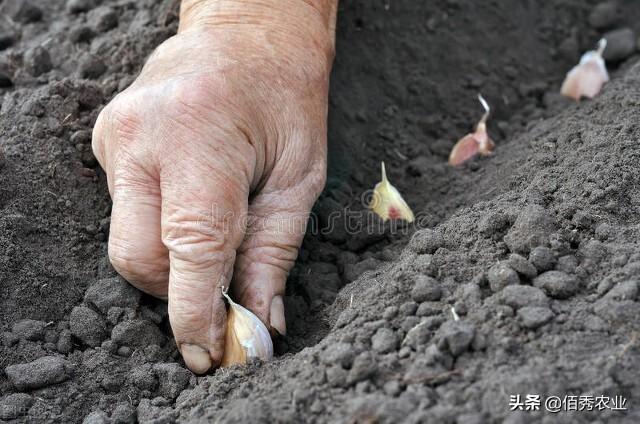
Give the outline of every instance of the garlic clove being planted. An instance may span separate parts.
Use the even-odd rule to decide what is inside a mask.
[[[225,367],[237,364],[245,364],[251,359],[257,358],[266,361],[273,359],[273,346],[270,334],[267,328],[257,316],[242,306],[233,301],[223,288],[223,295],[229,303],[230,307],[227,312],[227,325],[225,337],[225,346],[221,366]]]
[[[386,175],[385,165],[383,161],[381,164],[382,172],[382,180],[375,186],[373,194],[369,207],[375,213],[384,221],[400,219],[410,222],[414,222],[414,215],[410,208],[404,200],[398,190],[393,186],[389,182]]]
[[[604,60],[602,56],[607,44],[606,39],[601,39],[598,44],[598,49],[594,51],[587,51],[581,58],[579,64],[569,71],[561,87],[561,94],[578,101],[583,97],[592,98],[596,96],[601,90],[604,84],[609,81],[609,77]]]
[[[455,144],[449,156],[449,164],[453,166],[460,165],[478,154],[485,156],[489,156],[496,146],[487,134],[486,121],[490,113],[490,107],[484,98],[479,93],[478,98],[485,111],[485,112],[478,124],[477,124],[475,132],[466,135]]]

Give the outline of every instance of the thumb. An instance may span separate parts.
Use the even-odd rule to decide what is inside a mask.
[[[303,183],[296,187],[272,192],[264,191],[253,199],[252,203],[249,207],[246,234],[245,238],[238,250],[234,274],[233,290],[240,303],[259,317],[270,329],[282,335],[286,334],[286,327],[283,298],[287,276],[297,257],[299,248],[305,233],[310,209],[317,195]]]
[[[245,216],[248,193],[248,184],[228,176],[223,176],[199,168],[191,163],[191,167],[182,167],[181,175],[170,175],[162,185],[162,238],[169,252],[170,269],[168,294],[169,316],[176,342],[188,367],[196,373],[203,373],[219,364],[223,354],[226,323],[226,311],[220,288],[229,284],[235,259],[235,251],[242,241],[244,228],[241,217]]]

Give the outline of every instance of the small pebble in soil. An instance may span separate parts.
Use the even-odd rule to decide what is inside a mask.
[[[438,302],[422,302],[419,306],[415,314],[416,316],[420,317],[437,315],[442,312],[442,304]]]
[[[121,402],[116,405],[113,411],[110,418],[112,424],[134,424],[136,421],[136,409],[131,405],[127,402]]]
[[[442,325],[438,331],[437,337],[442,342],[437,346],[442,350],[446,348],[454,357],[459,356],[466,351],[467,351],[473,340],[475,333],[475,329],[473,325],[464,321],[459,321],[449,320]]]
[[[424,229],[414,233],[408,245],[409,249],[418,254],[431,254],[444,245],[444,239],[441,233],[430,229]]]
[[[636,46],[636,37],[634,31],[630,28],[621,28],[606,33],[602,36],[607,40],[607,45],[602,57],[607,61],[616,62],[624,60],[634,53]]]
[[[383,318],[388,321],[392,319],[397,315],[398,311],[398,307],[394,305],[390,306],[389,306],[384,310],[383,314]]]
[[[533,285],[545,291],[548,296],[558,299],[565,299],[575,294],[579,287],[577,278],[564,272],[554,270],[552,271],[548,271],[541,274],[533,280]]]
[[[108,416],[105,412],[101,411],[94,411],[87,415],[83,421],[83,424],[110,424],[111,422]]]
[[[138,422],[144,423],[147,422],[176,422],[175,411],[170,407],[165,407],[154,405],[152,400],[142,398],[137,408],[137,416]]]
[[[353,362],[355,355],[352,345],[347,343],[336,343],[328,346],[321,357],[322,362],[327,365],[338,365],[344,368],[350,368]]]
[[[534,329],[539,327],[550,321],[553,316],[553,312],[548,307],[530,306],[528,307],[524,307],[519,309],[517,314],[520,319],[523,326],[530,329]]]
[[[0,16],[6,16],[15,22],[24,24],[38,21],[42,19],[43,14],[41,9],[30,0],[7,0],[0,6]]]
[[[133,351],[129,346],[122,346],[117,349],[117,355],[123,357],[129,357],[132,355]]]
[[[158,385],[158,381],[156,375],[152,372],[152,367],[147,364],[136,367],[129,374],[127,378],[130,383],[141,390],[155,391]]]
[[[46,49],[40,46],[36,46],[27,50],[24,55],[24,64],[26,69],[31,75],[36,77],[50,71],[53,67],[49,53]]]
[[[105,6],[101,6],[90,11],[87,17],[87,22],[96,33],[101,34],[106,32],[114,28],[118,25],[118,15],[115,10],[111,7]]]
[[[120,277],[115,277],[98,280],[87,289],[84,300],[88,303],[93,305],[105,315],[112,306],[122,307],[129,307],[133,308],[137,307],[141,295],[140,291],[136,289]]]
[[[403,317],[405,317],[413,315],[416,313],[418,306],[419,305],[415,302],[411,301],[402,304],[399,308],[399,315]]]
[[[29,410],[35,401],[31,395],[24,393],[14,393],[0,399],[0,420],[13,420],[28,414]]]
[[[53,343],[55,344],[58,340],[58,333],[54,327],[50,326],[45,329],[44,336],[44,341],[48,343]]]
[[[61,330],[56,346],[59,353],[65,354],[70,353],[73,347],[72,340],[72,334],[70,330]]]
[[[524,257],[515,253],[511,253],[506,263],[514,270],[522,276],[528,279],[531,279],[537,276],[538,272],[536,267]]]
[[[504,241],[512,252],[519,253],[527,253],[532,249],[540,245],[547,245],[549,242],[549,236],[555,231],[556,227],[554,219],[548,211],[539,205],[531,205],[526,207],[521,211],[512,227],[504,237]]]
[[[488,272],[487,277],[491,289],[494,293],[498,292],[508,285],[515,285],[521,283],[517,273],[507,264],[509,263],[502,261],[504,262],[499,262],[491,267]]]
[[[384,354],[389,353],[396,350],[399,341],[396,333],[392,330],[388,328],[379,328],[373,336],[371,341],[372,345],[372,349],[376,352],[380,354]]]
[[[638,285],[638,281],[634,280],[630,280],[621,282],[616,285],[610,290],[606,294],[604,298],[612,300],[636,300],[639,290]]]
[[[637,322],[638,318],[640,315],[640,304],[632,300],[616,300],[608,298],[603,298],[594,303],[594,312],[601,318],[610,323],[614,323],[617,325],[624,323]]]
[[[365,380],[373,376],[377,370],[376,360],[370,352],[361,352],[355,359],[347,378],[347,384],[352,385]]]
[[[345,387],[348,375],[348,371],[347,371],[341,367],[337,366],[329,366],[326,370],[326,375],[327,381],[331,387]]]
[[[21,339],[33,341],[42,340],[44,336],[46,326],[46,322],[35,320],[29,319],[25,319],[15,323],[12,327],[12,333]]]
[[[103,340],[107,337],[107,330],[105,322],[101,315],[89,308],[83,306],[79,306],[73,308],[69,318],[70,330],[72,334],[90,347],[95,347],[101,344]]]
[[[87,54],[81,59],[78,70],[79,74],[81,78],[90,79],[96,79],[103,75],[107,69],[107,67],[104,62],[99,58],[92,55]]]
[[[108,391],[112,392],[116,392],[120,390],[123,384],[123,378],[118,375],[109,375],[104,376],[100,384],[102,388]]]
[[[116,343],[115,343],[111,340],[106,340],[101,344],[101,348],[106,351],[112,354],[116,354],[118,350],[118,347]]]
[[[431,327],[426,321],[421,321],[407,332],[402,342],[402,347],[409,347],[417,350],[419,346],[425,345],[430,341],[432,334],[433,329]]]
[[[153,344],[144,348],[144,355],[148,362],[158,362],[165,358],[165,354],[160,346]]]
[[[174,399],[179,395],[182,390],[186,389],[193,374],[189,371],[175,363],[161,363],[153,365],[153,370],[160,384],[159,393],[163,396],[170,399]]]
[[[45,356],[31,362],[9,366],[5,368],[6,375],[15,388],[21,391],[40,388],[65,381],[70,377],[70,364],[63,358],[56,356]]]
[[[10,347],[18,343],[20,339],[19,337],[14,334],[10,332],[3,332],[2,335],[2,345],[6,347]]]
[[[426,276],[422,275],[415,278],[414,286],[411,292],[411,296],[413,300],[419,303],[426,301],[436,301],[440,299],[442,293],[439,282],[433,278]]]
[[[578,260],[575,256],[571,255],[566,255],[559,258],[555,267],[556,270],[561,271],[567,273],[575,273],[576,269],[579,264]]]
[[[151,344],[164,345],[165,337],[156,325],[149,321],[138,319],[126,321],[120,323],[113,328],[111,335],[111,339],[119,345],[128,346],[134,348],[143,348]]]
[[[543,246],[538,246],[533,249],[530,253],[529,257],[529,261],[535,266],[538,272],[542,272],[547,271],[553,269],[557,261],[555,255],[551,249],[547,247]]]
[[[502,303],[517,309],[526,306],[548,306],[549,300],[546,294],[539,288],[526,285],[512,285],[504,288],[499,295],[499,299]]]
[[[588,20],[590,26],[596,29],[604,29],[609,28],[617,22],[619,17],[619,9],[617,1],[613,0],[605,1],[598,4],[592,9],[589,15]]]

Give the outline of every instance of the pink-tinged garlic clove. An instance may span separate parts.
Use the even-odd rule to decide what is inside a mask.
[[[413,222],[415,218],[413,212],[402,197],[398,190],[392,185],[389,182],[386,175],[385,165],[382,161],[382,179],[374,188],[373,196],[368,207],[384,221],[390,220],[404,220],[408,222]]]
[[[496,146],[487,134],[486,121],[490,112],[490,107],[483,97],[479,94],[478,98],[486,112],[477,125],[475,132],[468,134],[459,140],[454,146],[449,157],[449,164],[453,166],[460,165],[478,154],[485,156],[490,155]]]
[[[596,96],[601,90],[605,83],[609,81],[609,77],[602,54],[606,46],[606,40],[601,38],[597,50],[586,52],[582,57],[578,65],[577,65],[569,71],[561,87],[561,94],[578,101],[583,97],[592,98]]]

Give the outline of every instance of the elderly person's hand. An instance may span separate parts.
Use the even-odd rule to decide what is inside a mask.
[[[188,367],[198,374],[218,365],[223,353],[226,313],[220,287],[230,285],[233,298],[257,315],[272,330],[285,334],[283,295],[286,278],[302,241],[308,214],[325,182],[328,79],[333,58],[336,0],[183,0],[178,34],[162,44],[149,59],[137,80],[102,111],[94,128],[93,151],[106,172],[113,205],[108,254],[116,270],[139,289],[168,300],[170,321],[178,346]]]

